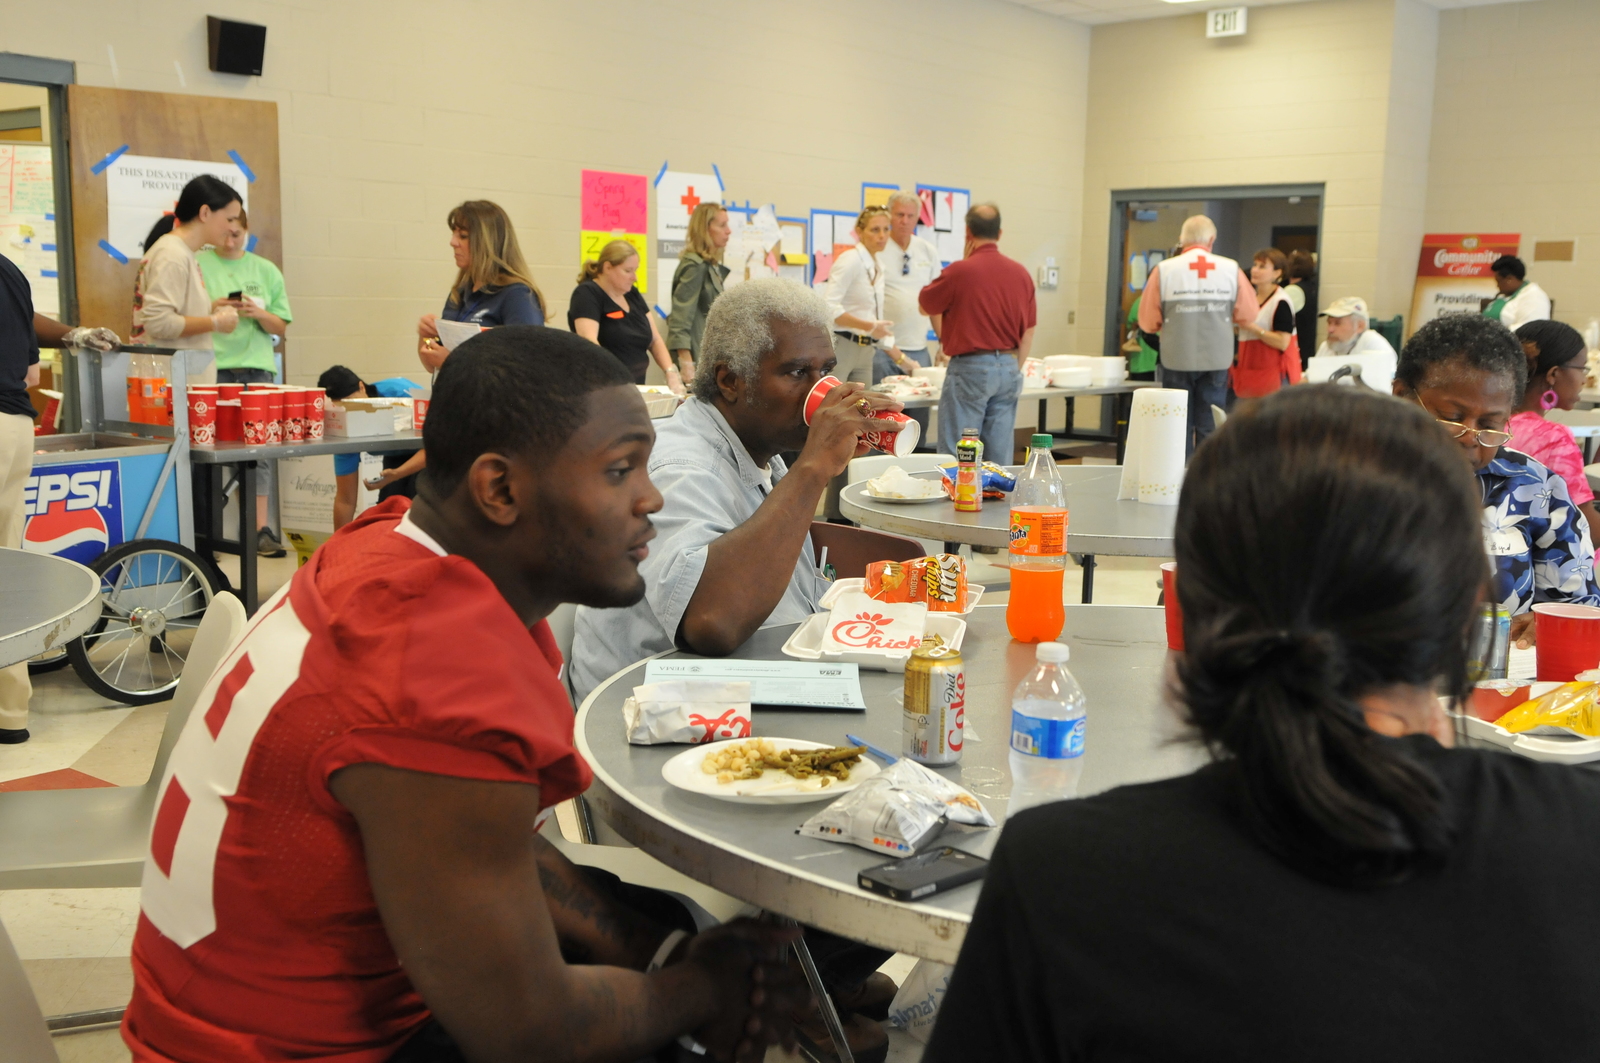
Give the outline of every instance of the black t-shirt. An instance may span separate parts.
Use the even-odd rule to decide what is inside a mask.
[[[1279,302],[1275,310],[1271,331],[1285,333],[1295,333],[1295,318],[1293,310],[1286,298]]]
[[[575,332],[575,320],[581,318],[596,320],[599,326],[597,342],[621,361],[633,373],[637,383],[644,383],[653,336],[647,303],[635,287],[630,289],[626,297],[628,308],[625,312],[595,280],[579,283],[571,298],[568,313],[569,329]]]
[[[36,414],[27,394],[27,374],[29,367],[39,361],[39,349],[33,322],[34,312],[29,283],[18,267],[6,255],[0,254],[0,414],[18,414],[34,418]]]
[[[1299,313],[1295,315],[1296,329],[1300,344],[1300,354],[1303,365],[1316,352],[1317,306],[1318,288],[1316,280],[1302,280],[1298,283],[1305,295],[1305,304]]]
[[[1590,899],[1600,875],[1600,773],[1481,750],[1444,751],[1429,738],[1401,739],[1440,777],[1450,797],[1461,833],[1445,868],[1395,887],[1356,890],[1321,884],[1288,868],[1245,834],[1223,800],[1224,768],[1214,765],[1191,775],[1028,810],[1006,824],[928,1050],[925,1063],[1214,1060],[1232,1063],[1458,1063],[1462,1060],[1568,1061],[1600,1058],[1600,1011],[1587,1000],[1600,979],[1600,907]]]

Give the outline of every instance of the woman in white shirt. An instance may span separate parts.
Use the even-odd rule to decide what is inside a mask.
[[[225,299],[212,300],[207,293],[195,253],[208,244],[221,247],[238,220],[242,207],[238,193],[221,179],[203,174],[188,182],[179,196],[167,231],[168,219],[162,219],[152,231],[135,280],[132,342],[154,344],[183,349],[212,349],[212,332],[232,333],[238,323],[237,310]],[[214,368],[199,376],[214,378]]]
[[[881,348],[898,366],[914,365],[895,346],[891,322],[884,319],[884,275],[876,257],[887,245],[891,228],[889,213],[883,207],[868,207],[861,212],[855,225],[858,244],[840,253],[833,263],[826,285],[826,300],[835,328],[833,343],[837,360],[835,375],[844,380],[871,384],[874,351]]]

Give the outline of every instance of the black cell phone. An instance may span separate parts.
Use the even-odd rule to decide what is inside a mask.
[[[238,291],[230,292],[227,297],[230,300],[236,300],[234,301],[242,300],[244,294],[242,290]]]
[[[982,878],[986,873],[988,860],[951,847],[941,847],[903,860],[898,860],[865,869],[858,873],[858,884],[863,889],[903,901],[918,900]]]

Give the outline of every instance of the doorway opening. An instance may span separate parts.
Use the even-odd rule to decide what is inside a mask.
[[[1187,217],[1204,213],[1217,226],[1216,254],[1237,260],[1246,270],[1256,251],[1273,246],[1286,253],[1300,249],[1318,255],[1323,197],[1322,184],[1291,186],[1242,186],[1211,188],[1146,189],[1114,191],[1109,248],[1104,355],[1116,355],[1138,350],[1136,331],[1126,323],[1151,273],[1163,259],[1176,253],[1180,228]]]

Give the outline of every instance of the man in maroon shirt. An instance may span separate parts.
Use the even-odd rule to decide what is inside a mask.
[[[978,428],[988,459],[1009,465],[1013,453],[1015,413],[1022,385],[1020,361],[1028,356],[1037,319],[1033,280],[1024,266],[1000,253],[997,244],[1002,232],[998,206],[979,203],[966,212],[966,255],[923,288],[918,301],[923,313],[929,315],[949,362],[939,404],[939,450],[952,455],[964,431]]]

